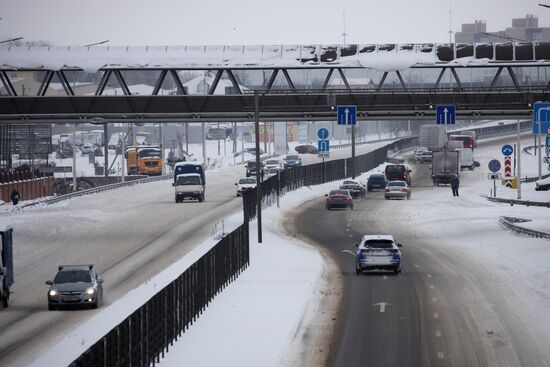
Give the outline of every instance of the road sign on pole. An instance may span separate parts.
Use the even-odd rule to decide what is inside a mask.
[[[329,140],[319,140],[318,143],[318,152],[320,153],[329,152],[330,148]],[[323,156],[324,158],[324,155]]]
[[[545,133],[550,127],[550,103],[535,103],[533,106],[533,134],[539,134],[539,127],[541,127],[541,133]]]
[[[491,172],[496,172],[500,171],[501,168],[501,164],[499,160],[493,159],[488,163],[488,167]]]
[[[444,125],[455,124],[456,110],[454,105],[439,105],[441,106],[436,106],[436,124],[440,125],[440,124]]]
[[[357,106],[353,105],[343,105],[341,106],[337,106],[337,123],[340,125],[354,125],[356,124],[357,114]]]
[[[504,156],[511,156],[513,153],[513,147],[511,145],[507,144],[502,147],[502,152]]]
[[[324,140],[326,140],[328,138],[328,134],[329,134],[327,129],[326,128],[322,128],[318,130],[318,135],[319,139]]]

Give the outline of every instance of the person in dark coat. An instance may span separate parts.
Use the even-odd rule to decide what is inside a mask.
[[[459,195],[458,189],[459,187],[459,180],[456,176],[451,179],[451,184],[452,192],[454,197],[458,197]]]
[[[13,205],[17,205],[19,201],[20,197],[20,194],[15,188],[12,192],[10,197],[13,204]]]

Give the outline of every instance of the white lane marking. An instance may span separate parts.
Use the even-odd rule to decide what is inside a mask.
[[[430,285],[430,289],[434,289],[435,287],[432,285]]]
[[[343,253],[347,253],[353,256],[355,256],[357,255],[353,252],[349,250],[342,250]]]
[[[384,275],[383,278],[385,280],[387,280],[387,275]]]
[[[413,265],[417,268],[421,268],[422,267],[417,264],[415,264]]]
[[[439,317],[439,314],[437,313],[433,313],[433,317],[436,319],[440,318]]]
[[[427,274],[427,277],[432,278],[432,275],[431,274]]]
[[[435,332],[435,336],[437,337],[441,337],[442,333],[441,335],[441,331],[437,330]]]
[[[388,303],[382,302],[380,302],[376,304],[372,304],[375,306],[379,306],[380,308],[380,313],[384,313],[385,311],[386,306],[390,306],[390,304]]]
[[[351,227],[351,224],[349,223],[346,224],[347,227]]]
[[[444,359],[444,354],[443,352],[439,352],[437,353],[438,359]]]
[[[437,300],[436,296],[435,298],[434,296],[432,299],[432,302],[436,302]]]
[[[345,231],[348,232],[351,230],[348,228],[346,228]]]
[[[352,238],[354,236],[351,234],[349,234],[348,237]]]

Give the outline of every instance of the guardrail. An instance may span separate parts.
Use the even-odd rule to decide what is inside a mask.
[[[161,176],[158,176],[118,183],[100,186],[95,188],[83,190],[67,194],[57,196],[49,199],[38,201],[21,206],[23,207],[28,207],[33,206],[39,204],[50,204],[76,197],[82,196],[123,187],[132,186],[137,184],[158,181],[172,178],[172,175],[165,175]]]
[[[219,241],[215,246],[187,269],[175,280],[156,294],[143,305],[105,335],[69,365],[69,367],[148,366],[153,365],[160,360],[177,339],[187,330],[206,308],[215,296],[239,276],[249,265],[249,226],[246,222]]]
[[[532,206],[545,207],[550,208],[550,202],[541,202],[525,200],[511,199],[500,198],[496,197],[492,197],[484,195],[481,196],[484,197],[490,201],[494,202],[510,204],[511,206],[516,205]]]
[[[533,237],[540,238],[550,239],[550,234],[548,233],[530,229],[526,228],[516,225],[516,223],[523,223],[531,221],[529,220],[512,217],[502,216],[498,219],[500,223],[507,228],[519,233],[526,234]]]

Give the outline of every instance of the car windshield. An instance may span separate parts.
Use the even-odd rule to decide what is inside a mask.
[[[333,195],[343,195],[347,196],[348,195],[348,191],[346,190],[331,190],[330,193],[331,197]]]
[[[177,179],[177,185],[199,185],[201,184],[199,176],[179,176]]]
[[[280,163],[276,160],[269,160],[265,163],[268,164],[278,164]]]
[[[387,166],[386,167],[386,172],[393,172],[391,173],[403,172],[405,169],[406,168],[402,165],[389,165]]]
[[[147,149],[145,150],[141,150],[138,152],[138,156],[139,158],[154,157],[160,157],[160,150],[158,149]]]
[[[406,183],[402,181],[392,181],[388,183],[388,186],[392,186],[405,187],[406,185]]]
[[[389,248],[393,248],[393,241],[389,240],[367,240],[364,245],[365,247],[374,248],[382,248],[380,249]]]
[[[77,283],[81,282],[86,283],[91,283],[91,276],[89,271],[77,270],[66,270],[58,272],[53,282],[58,284],[63,283]]]
[[[373,175],[369,177],[369,180],[383,180],[385,179],[383,175]]]
[[[254,161],[249,161],[247,165],[247,167],[256,167],[256,162]]]
[[[256,183],[256,179],[252,178],[244,178],[239,180],[239,184],[254,184]]]
[[[287,160],[298,160],[299,158],[298,156],[294,155],[290,155],[285,158]]]

